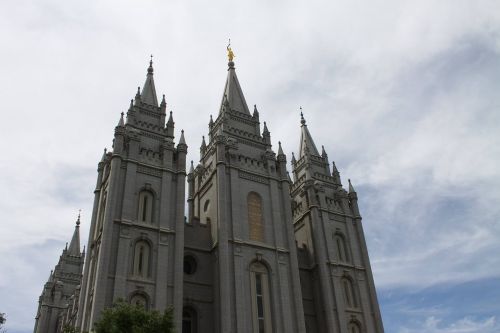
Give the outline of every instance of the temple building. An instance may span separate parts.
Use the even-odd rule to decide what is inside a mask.
[[[237,77],[231,51],[220,107],[215,116],[207,115],[208,132],[201,142],[198,163],[186,163],[187,146],[183,131],[176,131],[172,112],[167,113],[165,95],[158,102],[151,60],[143,88],[138,90],[126,113],[122,113],[115,128],[112,150],[104,152],[97,169],[97,180],[86,255],[80,252],[78,219],[73,238],[43,288],[34,333],[57,333],[67,324],[82,332],[90,331],[104,309],[120,298],[148,309],[162,310],[173,306],[175,324],[178,332],[188,333],[201,332],[279,333],[283,332],[380,333],[384,332],[366,245],[356,191],[350,181],[343,184],[334,162],[330,162],[324,148],[318,150],[302,113],[297,120],[297,150],[288,163],[280,142],[271,140],[271,133],[256,106],[249,108]]]

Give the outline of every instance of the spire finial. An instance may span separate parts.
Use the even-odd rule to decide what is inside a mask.
[[[78,215],[76,223],[76,226],[79,226],[80,224],[81,210],[80,208],[78,214]]]
[[[306,122],[303,115],[303,111],[301,106],[300,106],[301,124],[304,125],[305,125]]]
[[[150,58],[150,60],[148,70],[148,74],[153,74],[153,56],[151,53]]]
[[[229,41],[227,46],[228,58],[229,63],[232,63],[235,56],[234,53],[231,48],[231,42],[229,37]]]

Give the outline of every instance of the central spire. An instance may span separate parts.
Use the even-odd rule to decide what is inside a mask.
[[[158,102],[153,76],[154,71],[153,66],[153,60],[152,62],[153,55],[151,55],[151,59],[149,63],[149,66],[147,70],[147,77],[142,90],[142,94],[141,97],[143,102],[154,106],[158,107]]]
[[[228,74],[227,79],[225,85],[224,92],[221,105],[222,107],[226,106],[231,110],[251,115],[249,110],[236,74],[233,60],[234,54],[229,43],[227,47],[228,55]]]

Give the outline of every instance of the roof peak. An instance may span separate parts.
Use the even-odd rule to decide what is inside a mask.
[[[301,113],[301,135],[299,153],[299,158],[303,157],[304,155],[309,154],[317,156],[321,156],[307,127],[306,122],[303,115],[302,108],[303,107],[300,107]]]
[[[238,79],[236,73],[234,66],[234,62],[230,60],[228,64],[228,73],[225,85],[221,104],[221,108],[228,107],[232,110],[251,115],[248,107]],[[228,53],[229,60],[233,58],[230,58]]]
[[[158,105],[158,101],[153,77],[154,75],[153,63],[152,59],[153,55],[151,55],[151,57],[147,71],[147,75],[146,80],[143,87],[141,97],[142,101],[146,103],[157,107]]]
[[[79,232],[80,222],[81,210],[79,210],[74,232],[71,241],[69,245],[69,247],[67,247],[68,254],[72,256],[79,256],[81,255],[80,250],[80,236]]]

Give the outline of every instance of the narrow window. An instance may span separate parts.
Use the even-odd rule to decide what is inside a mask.
[[[148,197],[149,196],[145,195],[143,197],[143,207],[146,208],[148,207]],[[142,214],[142,221],[146,221],[147,215],[147,209],[143,209]]]
[[[334,237],[337,249],[337,256],[339,261],[342,262],[350,262],[349,258],[346,244],[344,236],[336,233]]]
[[[269,276],[266,267],[258,262],[251,265],[251,282],[252,304],[254,333],[268,333],[272,332],[272,327],[269,282]]]
[[[256,192],[251,192],[248,196],[247,200],[248,212],[249,233],[250,239],[262,242],[264,241],[264,229],[262,213],[262,201],[260,196]]]
[[[153,196],[150,192],[146,191],[142,191],[139,195],[138,220],[141,222],[145,222],[150,223],[152,222],[153,200]]]
[[[144,241],[137,242],[135,247],[134,264],[134,270],[133,272],[135,276],[145,278],[149,277],[149,265],[150,247],[148,243]]]
[[[357,307],[356,296],[354,292],[354,290],[353,285],[351,280],[347,278],[343,278],[342,281],[343,288],[344,294],[344,299],[347,307],[350,308],[355,308]]]

